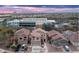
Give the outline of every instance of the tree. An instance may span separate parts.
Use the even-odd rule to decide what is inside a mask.
[[[53,29],[54,29],[54,27],[52,23],[44,23],[43,25],[43,29],[47,31],[49,31]]]
[[[2,23],[5,28],[6,26],[7,19],[4,19]]]

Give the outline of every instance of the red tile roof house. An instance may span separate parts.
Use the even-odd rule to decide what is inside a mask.
[[[59,32],[55,30],[52,30],[48,32],[48,37],[50,37],[52,42],[52,40],[65,40],[67,39],[63,36],[64,35]],[[63,52],[63,50],[61,46],[57,47],[54,45],[52,45],[48,44],[49,53],[50,52]]]
[[[28,47],[28,43],[30,32],[30,30],[23,28],[18,30],[17,30],[14,35],[15,35],[15,36],[18,40],[18,44],[26,44]]]
[[[7,41],[7,43],[6,41],[7,45],[6,43],[7,47],[12,48],[14,45],[16,48],[17,43],[18,45],[17,38],[15,36],[11,36]],[[12,49],[10,50],[15,50],[13,49]]]
[[[34,29],[31,34],[33,36],[38,39],[37,37],[41,37],[39,38],[40,40],[40,44],[42,39],[43,43],[46,42],[47,42],[47,32],[44,30],[40,28],[36,28],[38,29]],[[37,34],[37,35],[36,36],[36,34]]]
[[[74,32],[76,33],[69,35],[71,36],[67,36],[67,39],[70,40],[73,45],[78,48],[78,49],[75,50],[79,50],[79,36],[79,32]]]
[[[32,48],[35,46],[39,46],[40,48],[38,49],[43,48],[44,48],[44,44],[47,40],[47,35],[46,34],[47,32],[40,28],[36,28],[38,29],[34,29],[31,34],[31,42]],[[45,51],[41,51],[39,52],[43,52]]]
[[[41,46],[41,37],[40,33],[32,32],[31,35],[31,45],[34,46]]]
[[[42,47],[42,45],[41,45],[41,34],[40,33],[34,32],[31,33],[31,46],[32,46],[32,49],[31,52],[34,52],[35,53],[37,51],[37,52],[41,52],[41,51],[39,51],[39,50],[41,50]],[[36,47],[34,48],[34,47]],[[38,47],[38,48],[37,47]],[[38,51],[37,50],[38,50]]]
[[[40,33],[41,35],[42,40],[45,42],[47,42],[47,31],[44,30],[40,28],[38,28],[32,31],[33,32]]]
[[[78,32],[74,32],[70,30],[66,30],[68,31],[63,32],[63,34],[67,39],[68,40],[73,44],[71,46],[70,44],[70,48],[73,50],[71,51],[78,51],[79,41],[79,33]]]

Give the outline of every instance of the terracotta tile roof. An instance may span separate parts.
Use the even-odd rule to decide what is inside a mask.
[[[23,28],[21,29],[16,31],[15,34],[16,35],[22,35],[20,36],[25,35],[29,35],[30,34],[30,30]]]
[[[79,33],[75,33],[77,34],[74,34],[70,36],[66,37],[70,40],[73,41],[79,41]]]
[[[31,32],[41,32],[46,33],[48,32],[40,28],[36,28],[38,29],[35,29]]]
[[[60,33],[57,31],[53,30],[48,32],[48,36],[52,38],[53,39],[67,39],[63,36],[64,35]]]
[[[41,37],[40,33],[34,32],[33,33],[32,31],[31,36],[40,37]]]

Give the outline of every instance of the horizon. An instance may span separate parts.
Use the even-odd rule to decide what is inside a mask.
[[[6,13],[79,13],[79,5],[0,5],[0,14],[3,13],[3,14]]]

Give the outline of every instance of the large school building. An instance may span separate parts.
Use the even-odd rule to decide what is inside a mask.
[[[40,24],[40,26],[45,23],[50,22],[50,21],[46,19],[48,18],[24,18],[22,19],[16,19],[8,21],[7,22],[7,26],[16,27],[33,27],[38,26],[38,28]],[[52,21],[51,20],[51,22],[52,22]]]

